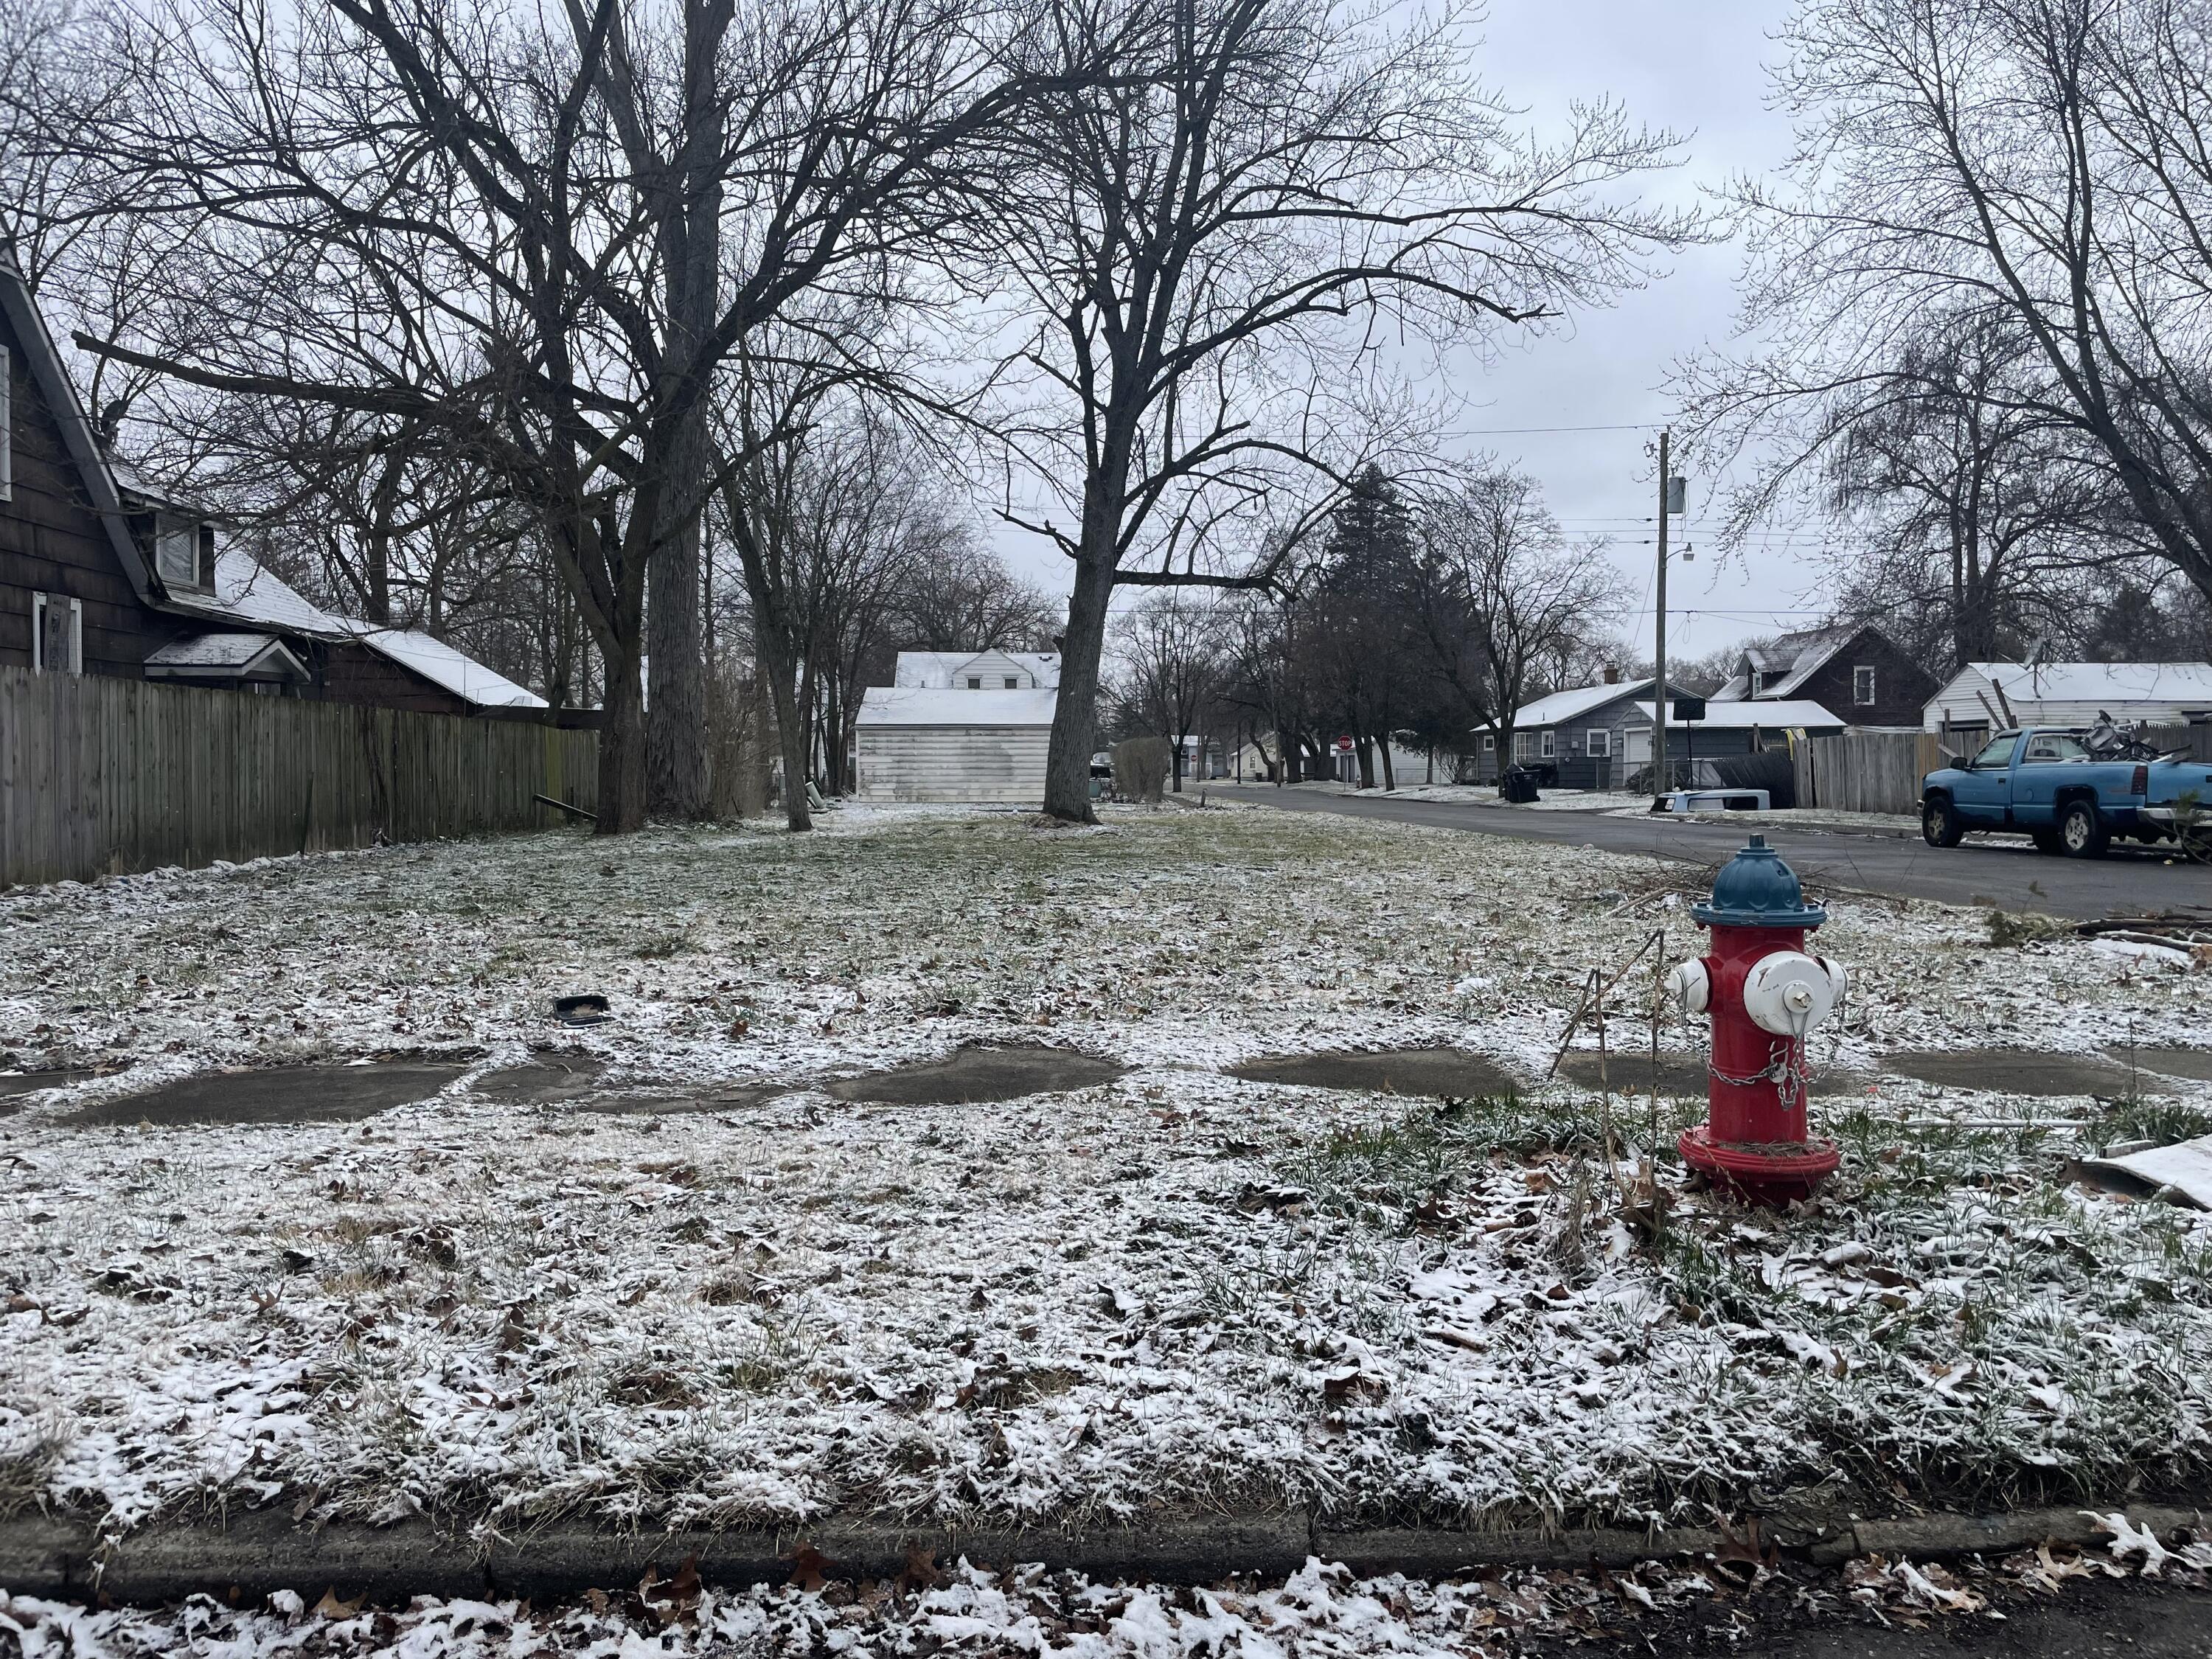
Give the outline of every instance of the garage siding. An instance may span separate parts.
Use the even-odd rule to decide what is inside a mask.
[[[861,726],[855,735],[856,793],[860,800],[890,802],[995,802],[1039,805],[1043,797],[1050,728],[1045,726],[1017,727]]]

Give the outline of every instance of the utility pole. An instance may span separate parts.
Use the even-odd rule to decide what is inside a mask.
[[[1658,446],[1659,495],[1656,542],[1656,677],[1654,688],[1653,771],[1654,797],[1650,811],[1663,811],[1662,799],[1670,781],[1668,770],[1667,568],[1669,509],[1672,483],[1670,462],[1671,430],[1662,429]]]

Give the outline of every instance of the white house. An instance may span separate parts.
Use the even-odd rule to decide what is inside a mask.
[[[890,686],[866,687],[856,719],[853,788],[863,801],[953,801],[1041,805],[1043,796],[1047,757],[1057,696],[1057,656],[994,652],[981,653],[900,653]]]
[[[1923,729],[1933,732],[1948,731],[1966,738],[2012,726],[2087,726],[2106,714],[2118,722],[2171,726],[2212,720],[2212,663],[2060,663],[2035,665],[1982,662],[1969,664],[1949,679],[1923,708]]]

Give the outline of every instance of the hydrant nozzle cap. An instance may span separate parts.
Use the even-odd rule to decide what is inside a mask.
[[[1710,901],[1692,907],[1692,919],[1703,925],[1809,928],[1821,926],[1827,918],[1824,908],[1806,903],[1799,878],[1761,835],[1755,835],[1717,875]]]

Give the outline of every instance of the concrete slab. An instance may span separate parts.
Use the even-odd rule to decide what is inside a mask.
[[[81,1081],[92,1075],[88,1070],[55,1070],[15,1073],[0,1073],[0,1117],[5,1117],[21,1109],[24,1097],[46,1090],[62,1087]]]
[[[823,1090],[834,1098],[849,1102],[896,1104],[968,1104],[1021,1097],[1034,1094],[1066,1091],[1109,1082],[1124,1074],[1127,1067],[1079,1050],[1041,1046],[965,1048],[945,1060],[912,1065],[828,1084]]]
[[[461,1065],[395,1062],[349,1066],[309,1066],[200,1073],[151,1091],[87,1105],[64,1120],[80,1127],[151,1124],[160,1127],[196,1124],[296,1124],[357,1121],[434,1095],[467,1069]]]
[[[1510,1074],[1488,1057],[1456,1048],[1431,1048],[1373,1051],[1325,1052],[1264,1057],[1230,1068],[1230,1074],[1246,1080],[1346,1091],[1387,1092],[1403,1096],[1470,1097],[1510,1093],[1521,1086]]]
[[[56,1069],[54,1070],[0,1073],[0,1098],[12,1098],[50,1089],[66,1086],[83,1080],[94,1074],[88,1069]]]
[[[2106,1053],[2123,1069],[2131,1062],[2140,1070],[2154,1073],[2163,1077],[2212,1082],[2212,1049],[2178,1048],[2142,1048],[2130,1052],[2122,1048],[2108,1048]]]
[[[2018,1094],[2042,1097],[2090,1095],[2112,1097],[2126,1094],[2130,1079],[2125,1068],[2091,1056],[2014,1049],[1983,1049],[1951,1051],[1893,1053],[1882,1058],[1884,1070],[1937,1085],[1966,1090]]]
[[[473,1092],[505,1103],[535,1104],[571,1099],[596,1087],[605,1062],[589,1054],[544,1054],[529,1062],[486,1073],[471,1086]]]
[[[1662,1054],[1658,1065],[1660,1093],[1671,1097],[1704,1099],[1709,1097],[1707,1060],[1704,1054]],[[1613,1091],[1623,1093],[1649,1092],[1653,1066],[1648,1051],[1641,1053],[1613,1053],[1607,1060],[1606,1070]],[[1862,1093],[1872,1080],[1861,1073],[1816,1069],[1810,1083],[1811,1094],[1822,1098]],[[1600,1088],[1599,1057],[1595,1052],[1578,1050],[1569,1053],[1559,1064],[1560,1075],[1588,1089]]]

